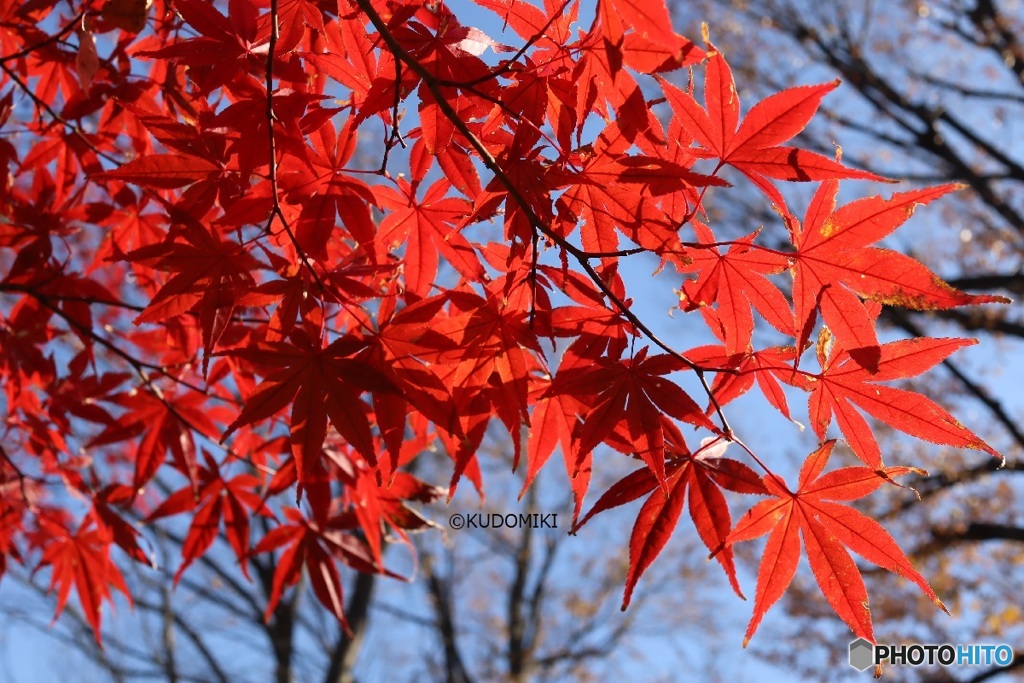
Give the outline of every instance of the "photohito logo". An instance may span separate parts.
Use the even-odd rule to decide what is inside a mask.
[[[914,644],[900,645],[882,644],[874,645],[864,638],[859,638],[849,644],[849,665],[861,671],[873,666],[887,662],[892,665],[920,666],[924,665],[959,666],[1007,666],[1013,661],[1014,655],[1012,648],[1007,644],[991,645],[969,644],[960,645],[942,644]]]
[[[859,638],[851,643],[849,647],[849,664],[858,670],[863,671],[874,664],[874,647],[870,642],[863,638]]]

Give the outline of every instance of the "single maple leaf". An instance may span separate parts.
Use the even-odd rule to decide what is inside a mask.
[[[1009,299],[1000,296],[967,294],[948,285],[917,260],[891,250],[870,246],[893,232],[909,218],[918,204],[926,204],[963,186],[951,184],[894,194],[889,200],[877,196],[861,199],[835,209],[838,181],[830,180],[821,184],[808,207],[802,227],[790,220],[796,252],[793,267],[793,294],[798,347],[802,349],[814,325],[817,310],[845,350],[868,371],[876,370],[880,353],[876,331],[859,296],[880,303],[919,310],[932,310],[987,303],[1010,303]]]
[[[282,546],[286,546],[276,559],[274,575],[264,617],[268,621],[283,596],[285,589],[299,581],[301,570],[305,567],[315,595],[320,603],[335,617],[345,630],[349,630],[344,613],[343,587],[335,561],[325,544],[330,546],[330,540],[316,523],[305,519],[299,511],[292,508],[285,508],[284,515],[290,523],[277,526],[265,535],[253,550],[253,554],[270,552]]]
[[[342,502],[346,510],[328,519],[327,526],[333,529],[360,530],[370,550],[371,557],[377,566],[383,566],[384,539],[389,527],[412,550],[411,543],[407,534],[407,530],[421,530],[436,525],[407,505],[406,501],[431,503],[441,499],[448,493],[445,489],[428,485],[406,472],[396,472],[394,478],[384,483],[377,482],[366,467],[349,461],[341,463],[350,467],[341,468],[341,480],[345,486]],[[331,460],[337,464],[343,456],[339,454]]]
[[[377,564],[364,542],[352,534],[314,520],[306,519],[298,509],[288,507],[283,510],[286,523],[271,529],[252,550],[253,555],[269,552],[285,547],[276,558],[274,576],[264,617],[269,620],[287,588],[297,582],[304,566],[317,600],[339,621],[343,629],[349,630],[344,614],[343,588],[337,565],[338,561],[360,572],[403,578]]]
[[[553,394],[565,393],[582,398],[589,404],[574,432],[578,460],[590,452],[620,425],[624,424],[633,441],[635,453],[648,465],[658,482],[667,490],[668,484],[665,462],[665,429],[662,414],[717,432],[717,428],[688,394],[664,375],[686,369],[682,361],[665,353],[648,357],[648,348],[644,347],[633,358],[619,361],[596,359],[584,364],[572,366],[558,372],[549,392]]]
[[[753,106],[741,122],[739,98],[731,69],[720,51],[708,39],[705,25],[705,40],[708,51],[704,85],[705,107],[701,106],[691,94],[661,80],[661,86],[675,115],[700,147],[695,152],[700,156],[719,159],[719,165],[730,165],[744,174],[778,207],[788,213],[784,199],[771,180],[806,181],[834,178],[851,178],[880,181],[886,180],[872,173],[852,169],[822,155],[807,150],[781,145],[803,130],[817,110],[823,97],[838,86],[838,81],[823,84],[791,88],[772,95]]]
[[[266,338],[267,342],[280,342],[286,340],[296,325],[297,317],[309,336],[318,336],[323,328],[323,307],[319,300],[309,295],[310,291],[315,291],[316,283],[309,269],[299,264],[289,265],[284,268],[283,279],[268,280],[251,289],[237,300],[237,305],[243,307],[276,305],[269,322]]]
[[[680,295],[680,308],[689,312],[715,303],[729,353],[743,353],[749,351],[754,324],[751,306],[755,309],[774,327],[788,336],[793,336],[792,311],[784,295],[766,276],[783,272],[790,265],[787,257],[772,251],[758,248],[753,242],[760,230],[734,241],[725,255],[719,252],[714,234],[704,223],[694,220],[693,225],[702,248],[688,248],[685,253],[690,263],[677,265],[677,269],[684,273],[698,272],[697,280],[685,280]]]
[[[187,214],[179,213],[182,222],[172,226],[163,242],[139,248],[126,255],[125,259],[159,271],[175,273],[153,297],[147,307],[135,320],[136,324],[161,322],[190,310],[198,313],[203,339],[204,357],[203,366],[205,374],[210,354],[226,329],[239,297],[248,292],[254,281],[252,272],[265,267],[243,247],[234,242],[226,241]]]
[[[1003,456],[928,397],[912,391],[886,386],[882,382],[913,377],[925,372],[961,348],[975,344],[977,340],[918,338],[887,343],[881,346],[875,373],[868,372],[840,343],[820,343],[818,352],[821,373],[794,375],[792,368],[778,367],[771,369],[780,380],[809,390],[808,407],[811,425],[818,437],[823,439],[834,415],[841,430],[856,455],[870,468],[882,467],[881,452],[871,429],[859,412],[857,407],[895,429],[933,443],[984,451],[998,458]]]
[[[131,595],[120,570],[109,558],[110,540],[97,528],[93,526],[93,517],[87,517],[81,526],[73,533],[61,524],[46,517],[39,517],[39,523],[42,531],[49,537],[36,570],[48,566],[52,568],[49,591],[57,590],[56,618],[61,614],[69,597],[72,586],[76,589],[83,615],[93,631],[97,643],[101,642],[102,602],[112,600],[111,588],[118,590],[131,602]]]
[[[145,487],[163,465],[169,450],[175,465],[190,481],[194,487],[197,483],[198,470],[193,429],[197,429],[204,437],[216,439],[219,431],[216,421],[219,411],[211,411],[204,395],[196,392],[188,392],[177,395],[164,391],[160,397],[149,391],[135,389],[112,396],[107,400],[122,409],[124,414],[88,442],[90,448],[119,442],[141,436],[138,447],[132,459],[134,467],[132,489],[137,492]]]
[[[200,33],[198,37],[178,41],[155,50],[134,50],[133,56],[154,59],[168,59],[190,67],[190,77],[198,87],[198,94],[205,95],[235,78],[238,73],[250,71],[261,74],[265,67],[269,46],[270,31],[265,31],[259,36],[258,24],[259,10],[250,2],[230,2],[228,17],[219,13],[212,4],[199,0],[173,0],[173,7],[186,23]]]
[[[194,512],[187,535],[181,545],[182,563],[174,575],[174,585],[178,583],[185,570],[209,548],[220,533],[220,523],[223,518],[225,529],[225,535],[240,564],[243,574],[248,578],[248,559],[250,547],[250,518],[255,512],[272,517],[257,492],[261,482],[255,475],[243,473],[228,479],[222,478],[219,466],[208,454],[204,453],[206,467],[200,467],[198,492],[191,487],[186,487],[167,495],[163,501],[147,518],[147,523],[167,516],[188,512]]]
[[[404,244],[404,275],[407,289],[414,294],[425,296],[432,290],[441,256],[465,279],[474,282],[482,281],[485,277],[485,271],[470,242],[453,228],[470,212],[471,206],[465,199],[447,196],[451,185],[446,179],[439,180],[430,186],[422,199],[417,199],[415,186],[399,178],[397,190],[380,185],[374,190],[380,206],[388,211],[377,229],[377,240],[382,248],[390,250]]]
[[[286,193],[287,201],[302,206],[295,229],[295,239],[307,255],[322,261],[328,261],[328,245],[339,241],[338,216],[350,236],[372,257],[376,254],[373,245],[377,229],[371,215],[371,207],[376,206],[376,198],[370,187],[347,171],[347,165],[355,150],[356,140],[355,124],[350,117],[336,135],[331,125],[324,125],[318,130],[320,142],[315,151],[308,151],[301,160],[293,156],[285,158],[281,168],[281,187]]]
[[[573,526],[573,534],[597,513],[623,505],[650,494],[639,513],[631,534],[629,571],[626,580],[622,609],[626,609],[639,579],[664,548],[678,523],[687,497],[689,501],[689,513],[702,541],[722,566],[735,593],[743,598],[737,579],[732,552],[725,544],[732,525],[729,509],[721,488],[748,494],[764,494],[768,492],[755,472],[739,461],[722,457],[727,443],[722,439],[711,439],[694,454],[690,454],[678,430],[670,427],[667,434],[670,456],[666,464],[666,487],[661,484],[650,468],[636,470],[611,486],[580,521]]]
[[[746,353],[728,353],[724,345],[698,347],[687,350],[684,355],[693,362],[705,367],[715,367],[732,370],[732,372],[717,372],[711,386],[718,407],[722,407],[750,390],[756,383],[764,396],[772,406],[788,419],[792,419],[785,394],[779,380],[779,376],[790,376],[796,355],[794,347],[774,347]],[[717,409],[710,403],[705,412],[710,415]],[[725,334],[718,335],[724,339]]]
[[[289,342],[263,342],[252,347],[227,351],[221,354],[245,359],[263,368],[266,376],[253,393],[246,397],[243,409],[221,437],[222,442],[239,427],[271,418],[291,404],[290,438],[293,455],[297,463],[299,484],[314,481],[320,466],[329,420],[341,435],[374,469],[378,465],[368,414],[370,408],[359,398],[365,391],[382,392],[395,391],[393,385],[375,369],[350,357],[365,347],[366,343],[350,337],[342,337],[325,347],[309,338],[302,330],[294,330]]]
[[[727,537],[726,546],[770,534],[760,564],[752,618],[745,633],[744,648],[749,643],[764,615],[786,590],[795,575],[800,555],[801,537],[816,581],[831,606],[856,635],[874,642],[867,591],[860,572],[847,548],[877,565],[911,580],[941,609],[948,611],[925,580],[912,566],[891,536],[875,521],[853,508],[832,501],[852,501],[868,495],[895,477],[912,471],[904,467],[890,467],[878,471],[865,467],[849,467],[822,474],[836,442],[832,440],[824,443],[806,459],[800,473],[797,491],[792,493],[776,475],[766,475],[762,481],[772,499],[759,502],[740,519]]]

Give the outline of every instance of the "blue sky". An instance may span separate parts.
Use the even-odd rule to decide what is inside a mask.
[[[689,623],[665,633],[646,634],[636,638],[625,656],[617,657],[615,665],[632,680],[679,680],[710,670],[728,680],[791,681],[792,673],[771,665],[740,647],[751,605],[732,596],[717,565],[709,564],[706,579],[695,585],[682,585],[680,589],[708,601],[716,607],[706,622]],[[10,623],[0,627],[0,682],[25,683],[53,680],[94,680],[88,660],[37,632]],[[737,401],[727,409],[741,438],[774,463],[786,462],[778,470],[791,477],[802,459],[817,444],[815,439],[771,410],[760,396],[752,395]],[[709,342],[711,337],[700,337],[700,326],[667,315],[677,304],[671,272],[652,279],[657,264],[644,256],[627,260],[623,269],[634,300],[635,311],[666,339],[685,348]],[[390,657],[403,657],[430,642],[423,631],[382,612],[374,615],[360,670],[366,680],[385,680]],[[599,552],[612,538],[624,543],[638,504],[597,519],[570,542],[582,545],[585,552]],[[400,604],[414,612],[429,612],[421,589],[396,582],[384,582],[379,598],[386,603]],[[25,604],[43,624],[49,621],[50,605],[31,598],[10,581],[0,582],[0,598],[7,607]],[[519,44],[514,34],[498,38],[501,27],[493,14],[471,7],[464,12],[461,6],[455,9],[465,25],[475,25],[505,44]],[[778,605],[766,618],[754,643],[790,634],[795,625]],[[1011,377],[1021,364],[1019,355],[1007,356],[1003,378],[994,385],[1001,395],[1010,395]],[[990,348],[972,348],[960,356],[970,367],[990,366],[993,354]],[[105,615],[129,636],[140,625],[121,603],[117,615]],[[829,680],[866,680],[866,675],[841,666],[821,672]],[[476,499],[467,486],[453,502],[449,511],[476,511]],[[749,563],[740,565],[740,580],[748,596],[753,593],[755,566]],[[673,542],[695,538],[692,528],[684,518]],[[965,610],[954,616],[968,626],[986,609]],[[834,647],[842,659],[848,641],[839,628]],[[515,512],[513,497],[499,487],[493,498],[507,497],[506,511]],[[772,344],[772,331],[759,331],[754,343]],[[224,639],[223,648],[237,648],[240,657],[250,657],[252,652]],[[572,566],[560,567],[562,580],[575,580]],[[449,537],[454,544],[468,544],[467,536],[452,532]],[[543,485],[555,491],[560,485],[557,477],[550,475]],[[806,406],[795,394],[791,406],[801,415]],[[920,212],[914,221],[925,225],[928,209]],[[557,455],[548,468],[561,476]],[[582,15],[587,23],[593,5],[586,3]],[[971,424],[971,409],[958,413]],[[804,562],[799,573],[806,579],[810,575]],[[632,467],[621,459],[622,475]],[[404,125],[411,128],[415,120],[409,117]],[[692,394],[699,395],[699,389],[691,385]]]

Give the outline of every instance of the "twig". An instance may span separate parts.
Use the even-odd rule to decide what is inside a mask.
[[[65,119],[43,100],[22,80],[18,74],[0,60],[0,70],[7,74],[24,93],[29,96],[36,105],[42,109],[58,123],[69,129],[87,145],[89,149],[99,156],[118,166],[122,165],[122,161],[98,148],[77,125],[71,123]]]
[[[279,196],[278,169],[274,123],[277,119],[273,108],[274,79],[273,65],[277,42],[279,38],[279,0],[271,0],[270,17],[271,28],[266,65],[265,85],[267,93],[266,115],[269,145],[269,177],[273,204],[271,215],[264,230],[269,235],[275,216],[278,217],[287,236],[295,248],[302,263],[309,271],[320,291],[324,291],[324,285],[296,237],[284,215]]]
[[[77,15],[62,29],[57,33],[52,35],[38,43],[14,53],[0,57],[0,65],[28,56],[33,52],[51,43],[59,41],[65,36],[75,29],[83,20],[88,10],[84,10]]]

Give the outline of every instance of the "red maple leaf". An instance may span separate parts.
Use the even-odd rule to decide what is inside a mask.
[[[687,497],[689,501],[689,512],[701,540],[722,566],[734,591],[743,598],[737,579],[732,552],[725,543],[733,523],[726,500],[720,488],[751,495],[768,493],[755,472],[739,461],[722,457],[726,443],[720,439],[712,439],[691,456],[678,430],[669,427],[670,457],[666,464],[666,482],[662,485],[649,468],[636,470],[611,486],[580,521],[573,526],[573,534],[597,513],[623,505],[650,494],[640,511],[632,531],[630,543],[630,563],[622,606],[626,609],[639,579],[664,548],[678,523]]]
[[[822,182],[808,208],[802,228],[792,221],[793,242],[797,249],[793,269],[793,293],[799,349],[803,347],[814,325],[817,309],[840,343],[858,363],[870,371],[875,371],[879,358],[878,341],[874,326],[858,296],[885,304],[920,310],[931,310],[986,303],[1010,303],[1004,296],[968,295],[948,285],[917,260],[887,249],[869,246],[893,232],[909,218],[918,204],[925,204],[961,187],[948,185],[896,194],[887,201],[878,196],[857,200],[836,210],[835,205],[838,181]]]
[[[578,454],[578,461],[621,425],[625,427],[635,444],[634,452],[648,465],[658,482],[664,487],[668,485],[665,461],[665,435],[662,414],[717,432],[717,428],[687,393],[664,376],[687,368],[680,360],[667,354],[649,356],[646,346],[632,358],[616,362],[604,359],[558,371],[550,393],[565,393],[582,398],[590,405],[583,414],[574,439]]]
[[[181,214],[183,222],[173,226],[164,242],[135,249],[125,257],[129,261],[145,265],[155,270],[174,274],[155,294],[147,307],[135,320],[136,324],[161,322],[189,311],[197,312],[203,337],[204,357],[204,372],[211,352],[225,331],[238,300],[254,283],[252,272],[265,266],[237,243],[224,240],[220,235],[213,233],[187,214]]]
[[[758,503],[740,519],[726,540],[727,546],[771,533],[762,555],[758,576],[753,615],[746,632],[744,646],[749,642],[766,612],[783,594],[795,575],[800,555],[801,537],[814,575],[829,604],[857,635],[874,642],[866,588],[860,573],[847,548],[877,565],[911,580],[940,608],[947,611],[926,581],[912,566],[891,536],[876,522],[854,508],[834,502],[855,500],[872,493],[892,478],[910,472],[906,467],[892,467],[877,471],[867,467],[848,467],[821,475],[836,443],[832,440],[826,442],[806,459],[800,473],[797,491],[792,493],[776,475],[763,476],[764,489],[774,498]]]
[[[287,588],[297,582],[304,567],[317,600],[348,630],[348,625],[345,619],[342,583],[336,562],[340,560],[360,571],[368,573],[383,573],[366,551],[365,545],[350,534],[328,528],[306,518],[295,508],[285,508],[284,515],[289,523],[280,525],[268,532],[252,550],[252,554],[268,553],[284,546],[283,551],[277,556],[271,589],[264,617],[269,620]]]
[[[875,373],[869,371],[839,343],[830,344],[826,333],[817,347],[821,373],[794,375],[790,368],[776,367],[772,370],[780,380],[800,386],[809,392],[808,407],[812,429],[823,440],[834,414],[839,426],[855,454],[871,468],[882,467],[881,452],[872,431],[857,408],[900,431],[934,443],[979,450],[1001,458],[997,452],[935,402],[922,394],[881,384],[888,381],[913,377],[925,372],[959,349],[977,342],[970,339],[938,339],[924,338],[896,341],[881,345]]]
[[[134,49],[134,56],[155,59],[169,59],[191,67],[191,77],[201,88],[201,92],[207,93],[231,80],[241,71],[252,69],[261,70],[265,65],[269,44],[269,30],[259,37],[258,23],[259,11],[249,2],[230,2],[228,17],[219,13],[212,5],[201,0],[174,0],[173,6],[186,22],[201,34],[197,37],[177,41],[154,50]]]
[[[689,263],[676,266],[681,272],[698,272],[698,279],[684,281],[680,297],[680,309],[694,310],[717,303],[718,318],[721,323],[728,353],[741,353],[749,350],[754,326],[751,306],[779,331],[792,336],[792,311],[784,295],[766,276],[783,272],[789,264],[789,259],[783,255],[754,247],[753,242],[759,231],[733,241],[726,254],[719,253],[714,235],[706,225],[695,220],[693,224],[702,248],[685,250]]]
[[[700,147],[694,152],[703,157],[719,159],[719,165],[730,165],[743,173],[777,206],[788,213],[784,199],[771,180],[805,181],[835,178],[853,178],[880,181],[884,179],[872,173],[848,168],[829,158],[807,150],[781,145],[803,130],[817,110],[824,95],[838,87],[838,81],[824,84],[791,88],[775,94],[757,103],[740,122],[740,102],[731,69],[720,51],[708,40],[705,25],[705,39],[708,49],[707,66],[704,85],[705,107],[699,105],[693,96],[662,80],[662,87],[675,115]]]
[[[122,593],[131,604],[131,595],[120,570],[109,558],[110,540],[92,524],[92,518],[88,517],[74,533],[58,522],[44,517],[39,517],[40,530],[49,537],[37,568],[52,567],[49,590],[58,592],[55,619],[64,609],[72,587],[76,590],[83,614],[99,643],[101,639],[102,602],[112,600],[112,588]]]
[[[417,189],[427,168],[426,163],[415,167],[411,184],[403,179],[397,181],[397,190],[386,186],[374,188],[379,205],[390,212],[377,228],[377,242],[382,249],[392,250],[404,244],[404,270],[406,286],[411,293],[424,296],[431,291],[441,258],[468,281],[482,281],[485,277],[485,271],[471,244],[455,227],[470,213],[471,204],[464,199],[447,196],[452,185],[446,179],[438,180],[427,189],[422,199],[416,198]],[[413,152],[423,154],[423,143],[418,140]]]
[[[181,545],[182,563],[174,575],[175,586],[187,568],[207,551],[219,535],[221,519],[224,523],[227,540],[239,561],[244,575],[248,578],[248,559],[250,548],[250,516],[256,512],[268,516],[273,516],[265,508],[259,495],[255,493],[262,482],[252,474],[242,473],[228,479],[222,478],[219,465],[213,458],[204,453],[206,466],[200,467],[198,492],[189,486],[167,495],[163,501],[147,518],[147,523],[167,516],[188,512],[194,512],[188,533]]]
[[[253,393],[246,397],[243,409],[221,437],[222,442],[240,427],[271,418],[291,404],[290,437],[292,452],[298,466],[298,482],[305,483],[314,480],[320,467],[329,421],[349,444],[373,467],[378,467],[368,414],[370,407],[359,398],[366,391],[383,392],[394,391],[391,383],[376,371],[350,357],[366,346],[363,342],[343,337],[325,347],[309,338],[299,329],[292,333],[290,342],[264,342],[252,348],[228,351],[223,354],[247,360],[261,369],[266,377]]]

